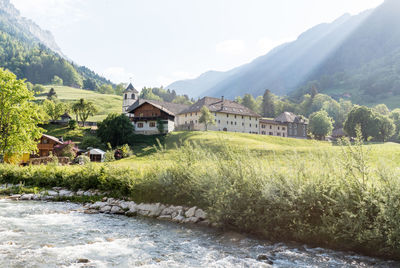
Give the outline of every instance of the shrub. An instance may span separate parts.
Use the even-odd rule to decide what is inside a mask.
[[[89,135],[85,135],[79,147],[82,149],[86,149],[90,147],[93,148],[105,149],[105,147],[104,145],[98,137]]]
[[[77,129],[78,125],[77,121],[72,119],[68,122],[69,129],[73,130]]]

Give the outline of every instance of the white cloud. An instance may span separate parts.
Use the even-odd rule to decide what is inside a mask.
[[[246,48],[245,43],[243,40],[226,40],[221,42],[216,45],[216,52],[220,54],[233,55],[239,55],[245,52]]]
[[[47,25],[52,29],[64,27],[88,17],[88,15],[83,10],[82,6],[86,2],[79,0],[11,0],[11,3],[20,11],[22,16],[32,19],[39,24],[43,24]]]

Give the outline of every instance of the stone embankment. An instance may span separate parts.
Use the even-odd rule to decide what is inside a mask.
[[[104,197],[102,200],[94,203],[86,203],[83,208],[84,213],[91,214],[102,213],[124,215],[130,217],[137,216],[148,217],[180,223],[186,223],[197,224],[206,226],[210,226],[210,222],[208,221],[206,212],[201,209],[196,207],[170,206],[158,203],[154,204],[148,204],[142,203],[138,204],[132,201],[121,200],[117,199]],[[59,187],[55,187],[50,190],[42,191],[37,194],[13,194],[6,197],[13,200],[25,200],[48,201],[64,199],[66,200],[70,197],[83,196],[91,197],[96,196],[106,196],[106,194],[96,190],[82,191],[84,190],[72,191]],[[14,185],[0,185],[0,189],[13,189]]]

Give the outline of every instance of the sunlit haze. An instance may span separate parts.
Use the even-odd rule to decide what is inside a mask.
[[[64,54],[81,65],[85,65],[115,82],[128,82],[132,77],[136,87],[167,85],[176,80],[195,77],[208,70],[216,70],[223,71],[238,66],[266,53],[279,44],[296,39],[299,34],[320,23],[332,21],[345,13],[355,14],[380,5],[384,0],[303,0],[299,1],[287,0],[277,1],[267,0],[195,0],[191,1],[183,0],[84,0],[10,0],[24,16],[33,20],[43,28],[51,31]]]

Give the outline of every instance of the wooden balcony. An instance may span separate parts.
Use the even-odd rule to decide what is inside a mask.
[[[38,144],[38,149],[41,150],[53,150],[54,145],[52,144]]]

